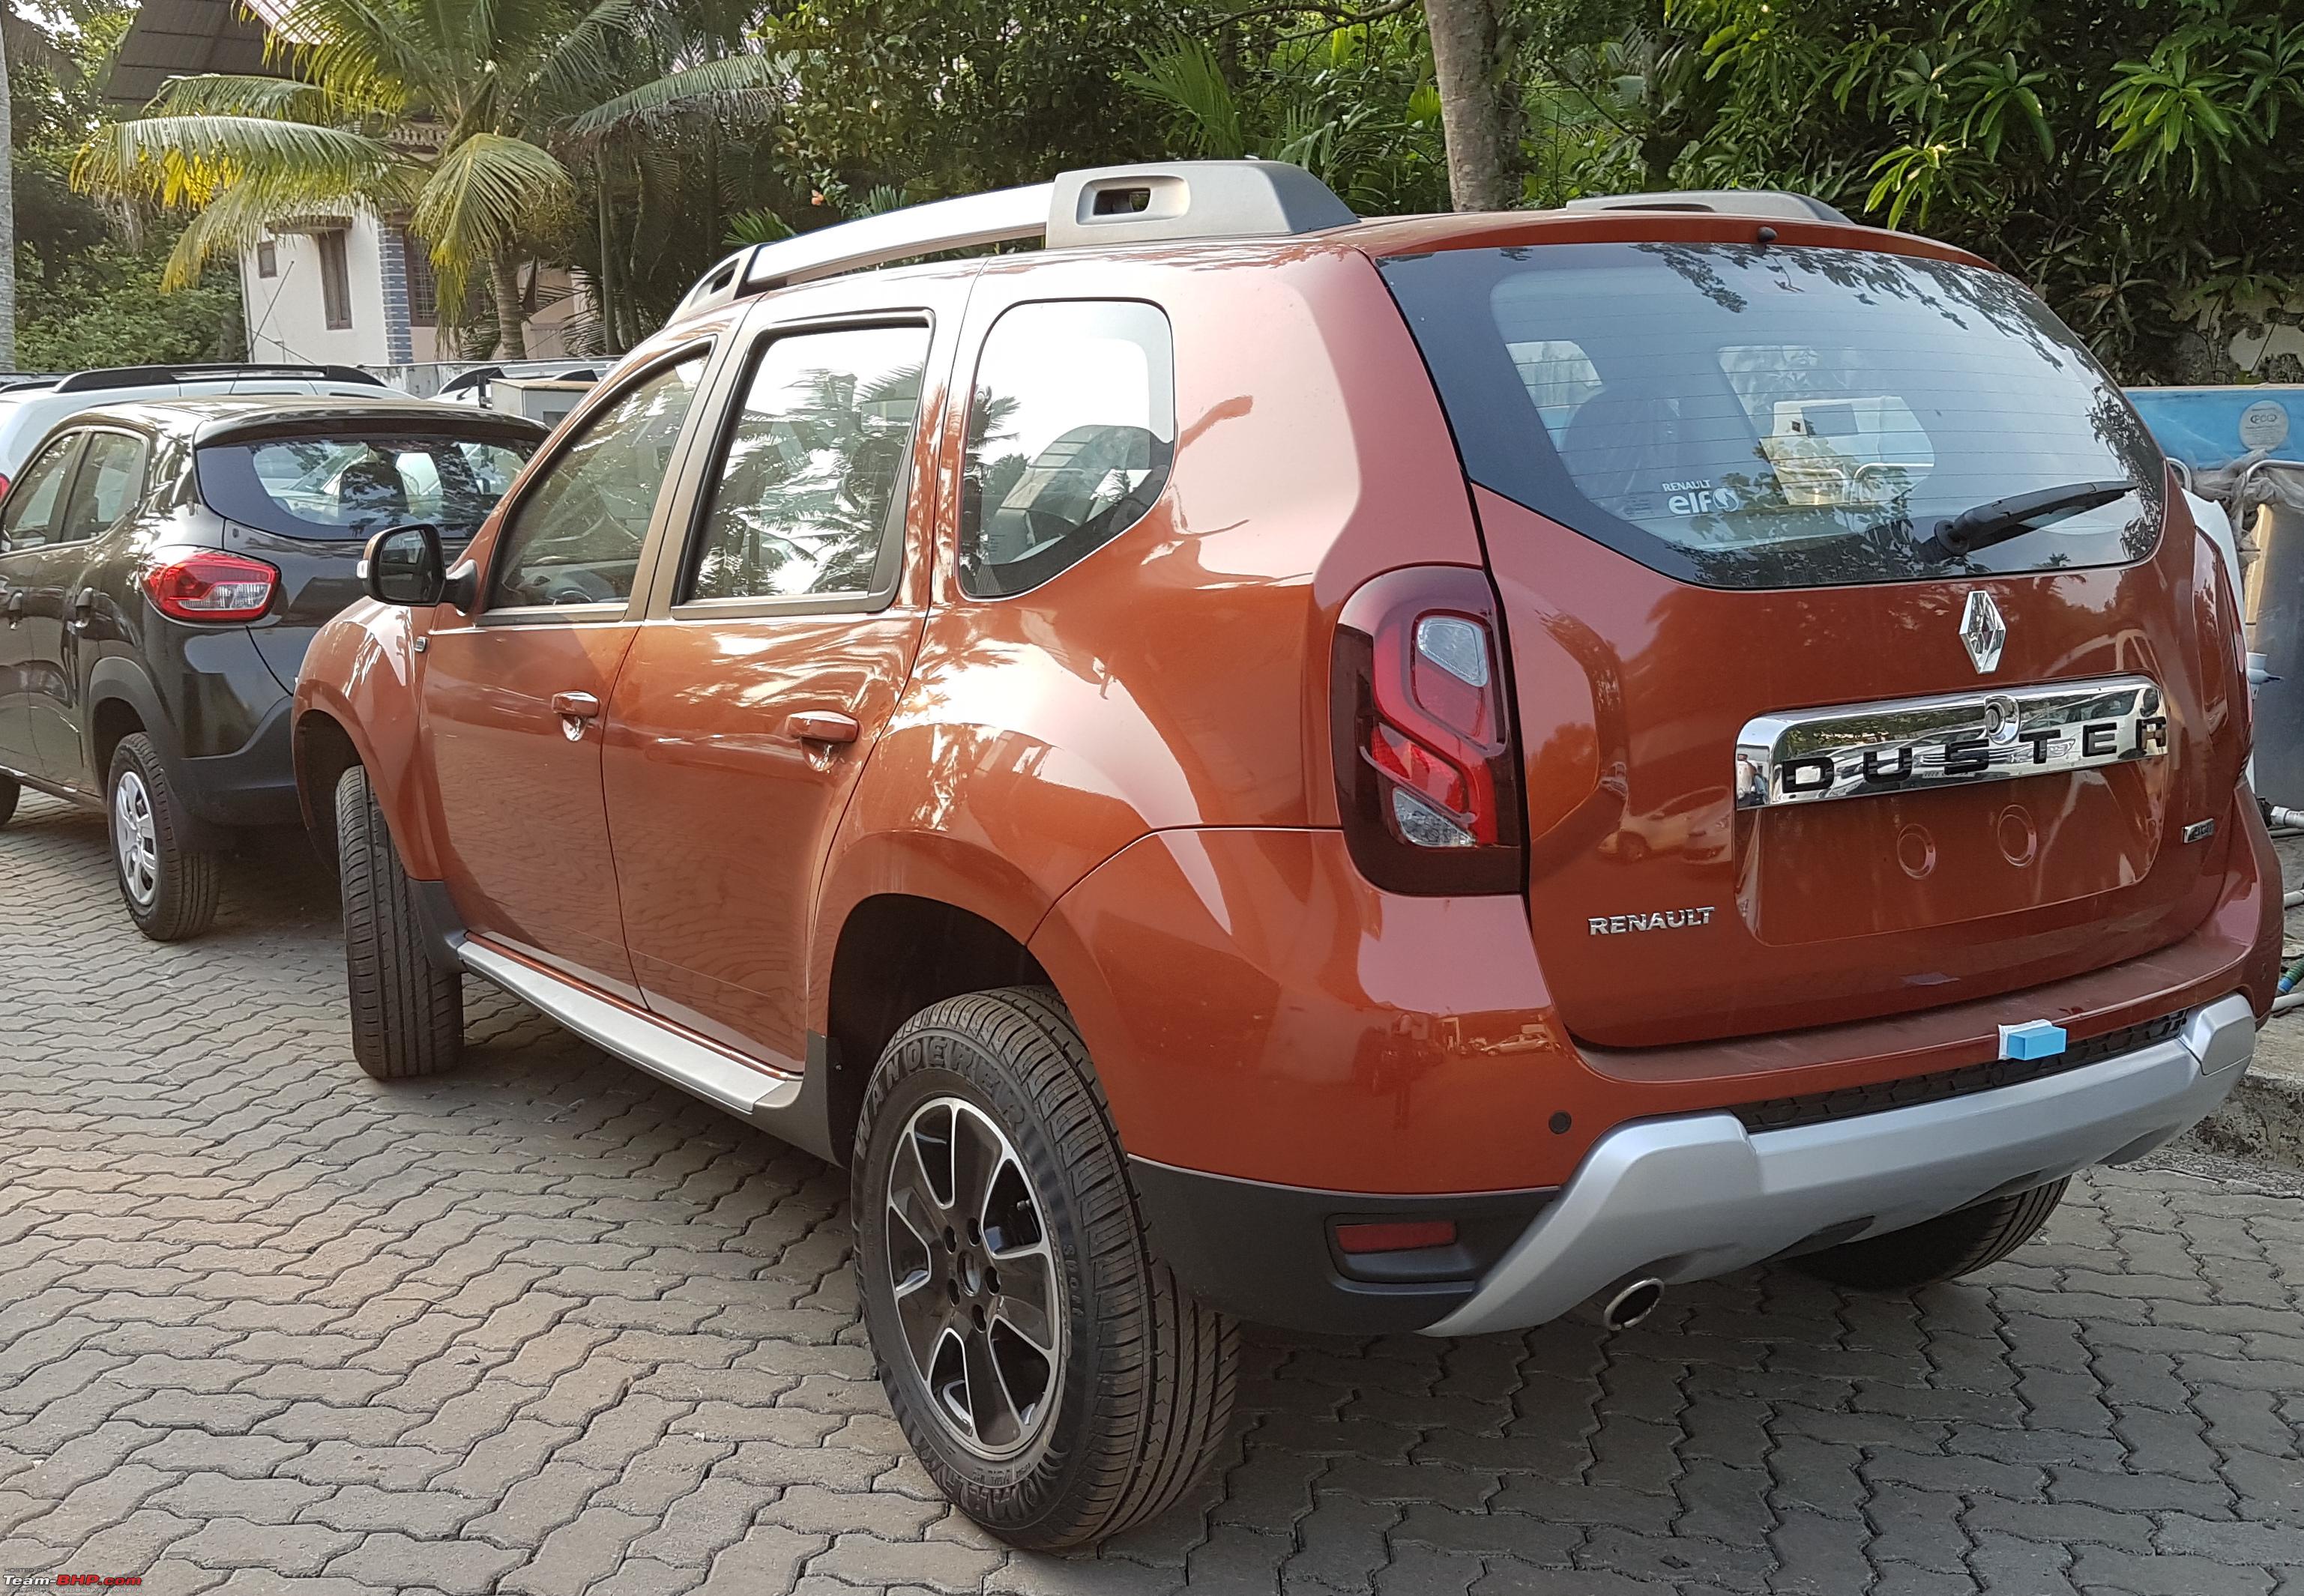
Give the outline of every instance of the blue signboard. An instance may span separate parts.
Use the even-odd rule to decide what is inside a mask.
[[[2125,391],[2164,452],[2193,470],[2215,470],[2258,452],[2275,459],[2304,462],[2304,385],[2266,385],[2247,386],[2132,388]]]

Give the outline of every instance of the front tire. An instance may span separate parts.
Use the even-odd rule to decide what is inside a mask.
[[[123,739],[114,751],[107,778],[107,810],[116,880],[124,903],[140,931],[152,941],[166,943],[195,937],[211,927],[217,908],[220,871],[216,855],[191,841],[192,826],[150,736],[139,731]]]
[[[1834,1283],[1863,1289],[1908,1291],[1972,1273],[2009,1256],[2044,1229],[2069,1185],[2069,1177],[2028,1191],[1992,1199],[1902,1230],[1847,1243],[1793,1260],[1795,1267]]]
[[[885,1051],[867,1087],[852,1161],[857,1271],[866,1321],[891,1406],[919,1460],[947,1497],[989,1532],[1021,1548],[1048,1550],[1098,1541],[1164,1513],[1182,1498],[1228,1432],[1236,1382],[1237,1330],[1228,1317],[1199,1305],[1151,1253],[1121,1148],[1080,1037],[1052,990],[1025,987],[970,994],[936,1003],[903,1025]]]
[[[349,1000],[355,1060],[369,1077],[388,1080],[429,1076],[450,1068],[460,1059],[462,1038],[462,971],[435,964],[415,907],[413,892],[364,769],[356,765],[345,771],[337,786],[335,809]]]

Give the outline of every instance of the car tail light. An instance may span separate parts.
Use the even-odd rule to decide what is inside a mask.
[[[176,620],[195,622],[246,622],[261,617],[269,607],[279,581],[278,570],[263,562],[218,550],[165,550],[157,551],[142,581],[152,604],[164,614]]]
[[[0,497],[4,497],[9,486],[9,478],[4,474],[0,474]]]
[[[1366,584],[1348,599],[1338,620],[1332,672],[1332,747],[1343,830],[1357,866],[1371,882],[1385,891],[1420,895],[1518,892],[1523,888],[1520,782],[1509,714],[1495,600],[1484,572],[1463,567],[1419,567],[1389,572]]]

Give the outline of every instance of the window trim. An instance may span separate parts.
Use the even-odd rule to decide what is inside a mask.
[[[149,438],[131,429],[110,425],[91,425],[80,428],[80,457],[74,465],[64,507],[67,511],[89,468],[91,444],[98,435],[127,437],[137,448],[135,481],[120,514],[110,522],[81,537],[62,538],[43,547],[77,546],[97,542],[132,518],[149,489],[152,452]]]
[[[665,615],[675,621],[728,620],[788,614],[877,614],[889,608],[902,585],[919,450],[928,439],[928,366],[936,348],[936,317],[926,308],[907,308],[802,319],[775,324],[758,332],[729,384],[690,507],[677,561],[672,564]],[[750,384],[773,346],[791,337],[883,328],[918,328],[927,333],[920,396],[874,570],[875,583],[869,591],[803,595],[684,597],[703,553],[705,529]]]
[[[716,331],[690,340],[632,369],[614,386],[603,382],[536,452],[496,512],[484,565],[474,563],[481,606],[470,619],[478,627],[594,623],[643,614],[667,519],[668,496],[682,489],[697,437],[699,409],[710,400],[720,334]],[[688,411],[654,504],[637,562],[632,593],[623,600],[563,605],[493,605],[487,603],[508,536],[520,511],[598,416],[665,370],[698,356],[702,359]]]
[[[354,326],[349,263],[349,228],[329,228],[313,233],[322,291],[324,325],[330,331],[349,331]]]
[[[1164,303],[1139,294],[1059,294],[1015,300],[1000,307],[978,339],[967,378],[960,416],[961,453],[953,471],[954,491],[952,515],[952,587],[960,601],[970,604],[1003,604],[1028,597],[1084,563],[1142,525],[1173,491],[1175,465],[1181,452],[1182,426],[1177,406],[1174,319]],[[1159,317],[1168,334],[1169,456],[1165,477],[1142,513],[1076,559],[1028,587],[1011,593],[978,595],[966,586],[968,462],[965,443],[986,350],[1003,321],[1018,309],[1042,305],[1071,305],[1125,304],[1146,306]]]
[[[12,481],[8,499],[14,499],[14,488],[51,449],[62,449],[69,454],[54,512],[60,517],[69,506],[71,495],[76,485],[89,428],[75,426],[43,443]],[[40,553],[66,545],[55,539],[20,547],[7,545],[5,527],[0,527],[0,558]]]

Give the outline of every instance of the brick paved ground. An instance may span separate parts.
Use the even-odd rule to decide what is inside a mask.
[[[1217,1480],[1195,1506],[1083,1561],[1012,1556],[944,1507],[900,1445],[854,1322],[840,1180],[822,1167],[602,1057],[498,997],[474,994],[475,1056],[450,1079],[385,1087],[359,1075],[343,1045],[330,888],[314,869],[232,873],[218,931],[175,950],[142,943],[114,899],[97,822],[33,801],[0,850],[0,1573],[143,1574],[146,1590],[515,1592],[1262,1592],[1868,1593],[2112,1592],[2304,1595],[2304,1183],[2226,1163],[2106,1174],[2078,1188],[2047,1238],[1977,1282],[1911,1302],[1846,1297],[1789,1272],[1754,1273],[1678,1293],[1650,1324],[1612,1340],[1586,1322],[1462,1343],[1253,1341],[1247,1421]]]

